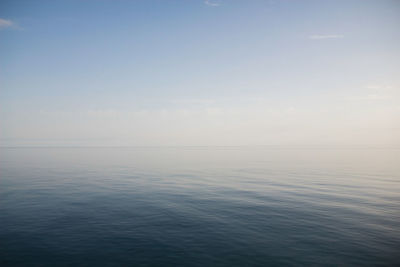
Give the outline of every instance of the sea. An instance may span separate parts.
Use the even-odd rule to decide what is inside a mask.
[[[242,146],[234,147],[0,147],[0,266],[400,266],[400,149],[369,147],[336,148],[312,147]]]

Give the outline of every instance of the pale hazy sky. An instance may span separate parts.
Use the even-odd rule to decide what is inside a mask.
[[[364,0],[323,1],[319,0],[217,0],[141,0],[90,0],[40,1],[0,0],[0,146],[81,145],[345,145],[400,146],[400,1]]]

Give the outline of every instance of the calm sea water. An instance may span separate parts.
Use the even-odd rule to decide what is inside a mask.
[[[300,266],[304,265],[349,266],[400,266],[400,149],[294,149],[263,147],[195,147],[171,148],[0,148],[0,266]]]

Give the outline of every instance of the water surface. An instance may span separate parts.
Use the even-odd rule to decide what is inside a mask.
[[[259,147],[225,147],[104,148],[0,148],[0,266],[283,266],[319,265],[334,266],[394,266],[400,264],[400,150],[368,148],[346,149],[319,149]]]

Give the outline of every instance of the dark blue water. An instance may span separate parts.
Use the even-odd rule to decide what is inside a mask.
[[[400,263],[400,150],[392,149],[293,149],[258,147],[188,147],[184,148],[0,148],[0,266],[300,266],[304,265],[349,266],[394,266]]]

